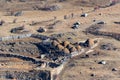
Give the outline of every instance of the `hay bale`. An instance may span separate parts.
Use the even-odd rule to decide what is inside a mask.
[[[73,52],[78,50],[74,47],[73,46],[70,50],[70,52]]]
[[[70,44],[70,42],[68,41],[64,41],[63,44],[64,47],[68,47],[66,46]]]
[[[57,42],[61,44],[63,42],[59,39],[55,39]]]
[[[61,45],[59,44],[55,47],[60,51],[61,51],[65,48]]]
[[[66,48],[65,47],[62,51],[67,54],[69,54],[71,52]]]
[[[72,49],[70,48],[75,47],[71,44],[69,44],[65,47],[68,49]]]
[[[76,46],[77,51],[80,51],[81,50],[81,46],[77,45],[79,46]]]
[[[95,44],[93,39],[87,39],[85,43],[84,43],[86,47],[91,47]]]
[[[56,47],[59,43],[55,40],[52,41],[52,46]]]

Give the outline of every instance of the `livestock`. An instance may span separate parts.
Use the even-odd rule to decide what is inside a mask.
[[[56,47],[59,43],[55,40],[52,41],[52,46]]]

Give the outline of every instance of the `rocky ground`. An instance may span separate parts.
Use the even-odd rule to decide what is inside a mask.
[[[63,56],[70,53],[72,50],[76,50],[79,45],[83,48],[87,47],[84,45],[82,46],[79,44],[79,40],[83,42],[88,39],[101,38],[99,46],[95,47],[93,52],[81,54],[81,55],[71,59],[65,67],[58,77],[58,80],[119,80],[120,78],[119,74],[120,74],[119,60],[120,54],[119,55],[120,49],[120,42],[119,44],[120,36],[120,28],[119,30],[120,22],[120,17],[119,19],[120,13],[120,7],[119,0],[116,0],[117,2],[111,4],[110,0],[0,0],[0,37],[10,36],[29,33],[34,34],[39,34],[33,37],[21,39],[13,40],[1,41],[0,44],[0,79],[5,80],[9,80],[7,79],[14,80],[12,79],[21,80],[50,80],[51,76],[50,75],[51,68],[59,65],[61,60],[65,57]],[[80,22],[79,27],[74,29],[72,27],[76,22]],[[52,44],[52,46],[46,44],[46,37],[51,39],[49,44]],[[72,45],[72,49],[68,46],[66,46],[65,41],[69,41],[69,45]],[[81,18],[81,16],[82,13],[86,13],[89,15]],[[43,68],[47,65],[50,68]],[[89,50],[88,46],[85,50]],[[49,61],[49,64],[45,63]]]

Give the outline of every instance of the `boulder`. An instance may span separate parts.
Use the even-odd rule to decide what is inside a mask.
[[[44,32],[48,31],[47,30],[41,27],[37,30],[37,31],[41,33]]]
[[[112,71],[117,71],[118,69],[117,68],[113,68]]]
[[[82,15],[81,13],[81,17],[87,17],[89,15],[87,13],[83,13]]]
[[[103,61],[98,62],[98,64],[102,64],[105,65],[106,63],[106,61],[102,60]]]
[[[70,52],[73,52],[78,50],[74,47],[73,46],[70,50]]]
[[[103,21],[98,21],[97,24],[105,24],[105,22]]]
[[[0,22],[0,26],[2,26],[5,22],[6,21],[2,20]]]
[[[91,47],[95,44],[93,39],[87,39],[84,44],[85,47]]]
[[[55,40],[52,41],[52,46],[56,47],[59,43]]]
[[[80,26],[80,22],[75,22],[72,27],[74,29],[78,29]]]

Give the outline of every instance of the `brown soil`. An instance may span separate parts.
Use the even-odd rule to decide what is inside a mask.
[[[116,22],[120,22],[120,5],[119,3],[115,5],[111,6],[109,6],[110,2],[110,0],[63,0],[63,2],[58,2],[61,0],[48,0],[50,1],[42,0],[26,0],[26,2],[20,2],[17,0],[12,0],[12,2],[6,2],[4,0],[0,0],[0,19],[4,21],[3,25],[0,25],[0,37],[15,35],[19,35],[17,34],[9,32],[14,28],[19,27],[24,25],[25,30],[28,33],[36,34],[45,35],[49,37],[61,39],[59,40],[64,41],[68,41],[72,44],[76,43],[76,42],[85,40],[89,38],[99,38],[97,37],[103,38],[100,44],[102,44],[93,50],[95,51],[89,54],[84,54],[73,59],[67,64],[62,72],[58,77],[62,80],[119,80],[120,68],[119,61],[120,53],[119,55],[120,49],[120,45],[119,41],[114,39],[116,37],[107,37],[89,34],[84,34],[85,30],[94,25],[94,21],[98,21],[101,20],[105,22],[104,26],[99,29],[99,31],[104,32],[108,34],[113,33],[120,34],[119,24],[113,23]],[[41,44],[42,40],[41,39],[31,38],[27,38],[18,40],[10,41],[6,41],[0,42],[0,48],[1,54],[6,53],[10,54],[11,53],[15,55],[14,57],[9,57],[1,56],[0,59],[0,79],[1,79],[5,80],[9,78],[2,78],[6,76],[6,71],[9,71],[7,72],[14,75],[11,76],[15,78],[16,78],[16,76],[20,74],[22,75],[16,79],[18,80],[24,80],[28,79],[37,80],[50,80],[49,78],[50,72],[49,74],[50,69],[46,69],[49,71],[34,71],[36,67],[39,68],[43,64],[38,61],[40,61],[44,62],[44,61],[53,63],[52,62],[51,57],[55,59],[59,57],[60,58],[64,57],[63,56],[59,51],[53,47]],[[116,50],[112,49],[111,50],[101,49],[101,45],[105,45],[103,44],[108,43],[115,45]],[[48,10],[46,11],[42,9],[56,4],[59,9],[55,9],[55,11]],[[71,28],[72,26],[77,20],[81,23],[79,28],[75,30]],[[13,16],[15,15],[10,16],[9,13],[11,12],[15,13],[21,11],[24,13],[20,16]],[[49,53],[51,52],[52,54],[47,56],[43,61],[40,58],[41,54],[45,53]],[[40,27],[44,28],[48,31],[41,33],[37,32],[37,31]],[[29,60],[23,59],[16,57],[16,55],[21,55],[26,57],[23,57],[29,59],[33,60],[33,62]],[[79,16],[83,13],[87,13],[89,15],[86,17],[81,17]],[[98,63],[103,60],[107,62],[106,63],[105,65]],[[99,6],[101,8],[94,10],[96,9],[94,8]],[[44,73],[47,76],[43,77],[41,77]],[[118,69],[112,72],[113,68]],[[73,13],[75,17],[70,17]],[[68,19],[64,19],[67,14]],[[16,72],[17,70],[17,75],[13,74]],[[33,76],[34,72],[37,76]],[[15,24],[13,21],[16,19],[16,20]],[[36,7],[37,5],[37,9],[35,9]],[[33,73],[31,71],[33,70]],[[38,73],[40,72],[41,74]]]

